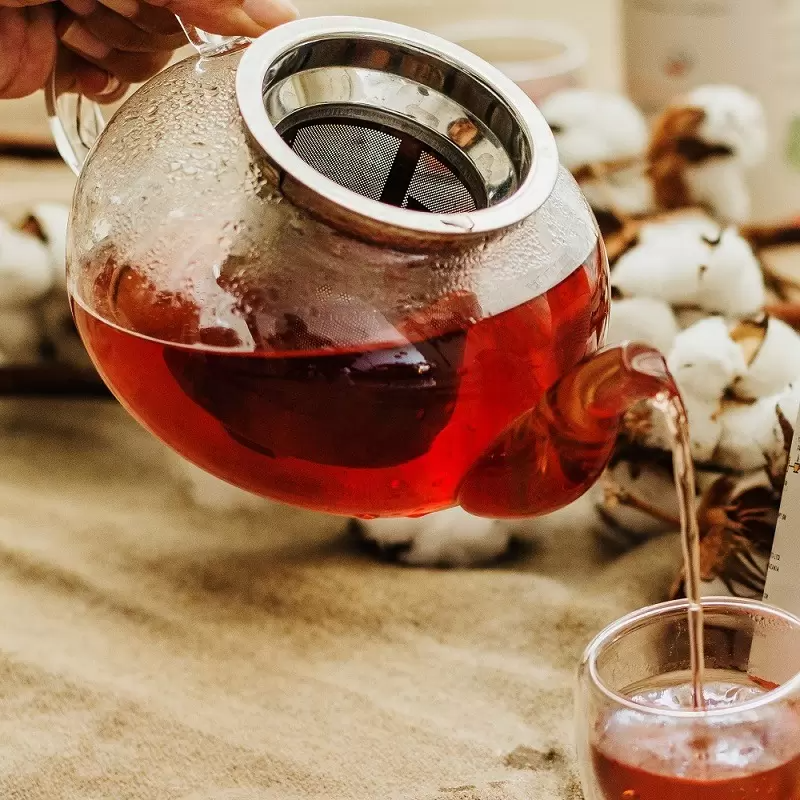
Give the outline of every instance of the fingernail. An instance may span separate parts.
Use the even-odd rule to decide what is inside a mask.
[[[243,0],[241,8],[254,22],[268,29],[297,18],[299,14],[297,7],[289,0]]]
[[[114,11],[125,18],[132,19],[138,15],[139,11],[139,5],[137,0],[101,0],[102,5]]]
[[[111,52],[111,48],[99,40],[91,33],[78,21],[73,21],[61,36],[61,40],[68,48],[85,57],[92,60],[102,60],[108,57]]]
[[[113,95],[121,87],[121,83],[114,75],[109,75],[108,81],[102,91],[97,94],[98,99]]]

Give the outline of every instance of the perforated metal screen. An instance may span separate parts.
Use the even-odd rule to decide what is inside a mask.
[[[443,160],[429,148],[411,136],[399,131],[388,132],[385,128],[361,122],[327,121],[308,123],[286,132],[284,137],[298,155],[317,171],[344,187],[371,199],[408,209],[444,214],[476,211],[477,204],[467,186]]]

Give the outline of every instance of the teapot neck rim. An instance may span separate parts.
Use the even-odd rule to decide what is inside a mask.
[[[534,103],[517,85],[500,71],[468,51],[437,36],[399,24],[358,17],[316,17],[287,23],[266,33],[252,42],[242,56],[237,70],[236,89],[239,108],[251,137],[280,176],[301,189],[306,200],[316,198],[323,209],[336,210],[338,218],[352,216],[359,227],[443,241],[491,235],[515,226],[534,214],[550,196],[556,184],[560,167],[555,139],[546,120]],[[530,162],[515,191],[497,204],[466,213],[446,214],[409,210],[370,199],[348,189],[321,174],[295,153],[282,137],[270,118],[264,102],[264,91],[275,72],[275,64],[305,44],[335,39],[355,40],[359,37],[414,49],[464,73],[493,93],[512,113],[531,153]]]

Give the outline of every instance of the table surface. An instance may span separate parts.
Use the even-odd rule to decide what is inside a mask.
[[[163,448],[112,402],[0,401],[0,762],[0,796],[32,800],[579,800],[572,753],[572,700],[576,665],[589,638],[619,615],[665,597],[681,558],[677,541],[664,537],[616,561],[607,561],[595,546],[590,529],[570,516],[528,526],[538,543],[530,555],[494,569],[443,571],[406,569],[377,562],[357,550],[345,534],[343,521],[270,505],[242,513],[199,509],[190,504],[165,467]]]

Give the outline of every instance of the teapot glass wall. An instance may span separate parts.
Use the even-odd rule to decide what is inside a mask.
[[[373,21],[332,18],[290,23],[252,43],[185,60],[148,82],[117,112],[87,157],[76,191],[69,242],[69,284],[78,328],[100,372],[124,405],[151,431],[193,462],[224,479],[268,497],[324,511],[359,516],[422,514],[455,505],[481,457],[491,452],[494,480],[505,456],[495,446],[509,426],[542,403],[546,393],[602,345],[608,313],[608,267],[596,223],[574,180],[558,164],[553,136],[531,101],[502,75],[461,49],[417,31]],[[359,175],[382,169],[377,131],[399,140],[387,163],[389,177],[407,173],[405,188],[392,203],[356,192],[316,171],[293,147],[286,118],[274,124],[276,96],[305,125],[312,121],[317,135],[344,120],[364,133],[346,133],[356,145],[338,157]],[[431,181],[452,194],[454,175],[471,194],[476,210],[426,213],[416,207],[437,202]],[[472,502],[470,511],[498,516],[533,513],[509,502],[488,509]],[[550,499],[554,508],[574,498],[576,486]],[[616,431],[608,429],[599,458],[606,459]],[[514,167],[510,180],[491,183],[506,165]],[[428,194],[413,186],[425,166]],[[463,109],[441,132],[441,115]],[[415,161],[400,164],[410,138]],[[583,483],[596,477],[593,465]]]

